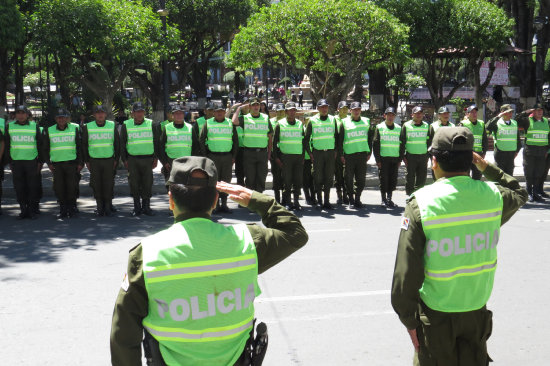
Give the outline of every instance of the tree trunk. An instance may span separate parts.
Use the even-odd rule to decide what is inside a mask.
[[[353,93],[351,97],[353,101],[357,101],[361,102],[363,98],[363,75],[359,74],[355,81],[354,86]]]
[[[10,73],[11,69],[11,64],[8,53],[6,49],[0,49],[0,106],[7,106],[7,97],[8,77]]]
[[[15,105],[20,105],[25,103],[25,99],[23,85],[24,72],[23,67],[23,63],[25,53],[23,48],[16,51],[15,62],[15,101]]]
[[[387,72],[386,68],[380,68],[378,69],[374,69],[368,70],[369,76],[369,98],[370,102],[369,109],[372,111],[378,111],[383,110],[385,106],[386,84],[386,76]]]
[[[72,63],[72,58],[68,57],[64,58],[59,58],[56,53],[54,56],[55,65],[54,63],[54,73],[56,81],[56,85],[61,95],[61,99],[66,108],[72,110],[73,108],[71,101],[71,93],[69,85],[69,81],[66,75],[66,70],[70,70]]]
[[[328,74],[322,71],[311,71],[310,75],[311,90],[314,107],[318,99],[325,98],[334,112],[337,108],[338,102],[347,98],[347,94],[351,91],[357,78],[362,73],[361,68],[350,69],[349,72],[343,75],[333,74]]]
[[[209,62],[203,57],[203,61],[195,64],[192,68],[191,75],[191,84],[197,96],[199,104],[199,109],[204,108],[206,99],[206,91],[208,68]]]

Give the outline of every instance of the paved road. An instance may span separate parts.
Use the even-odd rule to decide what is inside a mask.
[[[59,222],[53,218],[56,208],[49,202],[39,220],[15,221],[16,204],[10,197],[0,220],[0,330],[2,334],[2,365],[109,365],[108,341],[113,304],[125,269],[128,251],[143,236],[168,226],[171,222],[163,196],[154,196],[153,205],[159,212],[155,217],[130,218],[131,202],[126,198],[118,198],[114,201],[122,213],[110,219],[92,217],[93,201],[86,199],[81,202],[81,218]],[[306,210],[301,217],[310,237],[309,243],[299,252],[261,276],[260,283],[263,293],[257,300],[257,317],[269,325],[270,343],[265,365],[409,365],[412,357],[412,349],[407,334],[390,307],[389,294],[402,207],[389,212],[377,207],[379,195],[370,189],[362,197],[369,207],[359,213],[341,208],[329,215]],[[523,208],[502,230],[495,288],[489,306],[495,313],[495,327],[488,346],[496,365],[547,365],[550,352],[547,345],[549,323],[546,313],[549,296],[548,274],[550,205],[538,204]],[[243,209],[236,209],[234,214],[220,220],[224,223],[243,221],[256,222],[259,218]],[[396,193],[396,202],[402,206],[405,197],[402,191]]]

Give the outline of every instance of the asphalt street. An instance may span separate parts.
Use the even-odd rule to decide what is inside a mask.
[[[379,193],[371,188],[362,194],[367,207],[359,211],[340,208],[327,215],[308,208],[299,215],[309,234],[309,242],[304,248],[260,277],[261,296],[256,299],[257,318],[267,323],[270,340],[265,365],[412,365],[413,348],[405,330],[394,313],[390,303],[390,289],[397,242],[405,197],[403,190],[395,193],[395,201],[400,207],[390,211],[379,207]],[[38,221],[16,221],[17,208],[13,197],[4,201],[4,215],[0,216],[0,325],[2,352],[0,365],[109,365],[109,334],[113,305],[126,268],[128,250],[138,243],[140,238],[169,226],[171,222],[165,195],[157,195],[152,200],[157,216],[130,218],[131,203],[129,198],[117,198],[114,203],[120,211],[114,218],[94,218],[93,201],[85,198],[80,200],[80,218],[61,221],[54,219],[57,208],[50,196]],[[489,342],[489,352],[496,365],[548,365],[550,350],[548,346],[549,322],[546,310],[550,299],[547,259],[550,255],[550,204],[525,205],[503,228],[499,246],[499,261],[493,294],[487,306],[494,311],[494,330]],[[234,214],[214,217],[225,224],[244,221],[259,222],[258,216],[233,204]]]

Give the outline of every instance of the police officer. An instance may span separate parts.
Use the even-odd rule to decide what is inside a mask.
[[[173,160],[177,158],[188,156],[197,155],[201,154],[199,143],[198,134],[193,125],[184,121],[185,111],[183,106],[179,105],[172,108],[172,115],[173,121],[165,125],[160,134],[158,150],[158,156],[163,168],[163,173],[166,182],[168,180]]]
[[[317,201],[315,195],[316,190],[314,184],[313,176],[312,172],[313,168],[309,153],[305,148],[304,155],[303,183],[303,189],[306,202],[308,205],[313,206],[317,205]],[[304,134],[310,119],[306,118],[304,125]],[[309,152],[312,149],[311,140],[309,142],[305,141],[305,136],[303,142],[309,144]]]
[[[111,361],[113,365],[141,365],[141,345],[144,330],[158,342],[165,364],[188,365],[204,364],[219,365],[245,365],[243,350],[253,327],[255,298],[260,292],[257,282],[258,275],[275,265],[306,244],[308,237],[298,218],[275,202],[273,198],[246,188],[219,181],[213,161],[203,157],[184,157],[174,161],[169,182],[169,204],[176,220],[172,227],[146,238],[130,251],[128,269],[115,304],[111,332]],[[236,202],[259,214],[266,226],[237,224],[227,227],[211,221],[211,213],[217,202],[217,189]],[[176,263],[176,269],[165,270]]]
[[[401,126],[394,123],[396,114],[394,107],[388,107],[385,111],[384,118],[385,120],[376,126],[373,139],[373,150],[379,174],[379,184],[382,200],[381,206],[391,208],[396,206],[392,199],[392,192],[396,189],[398,176],[398,170],[403,158],[400,147],[400,143]]]
[[[400,155],[404,156],[404,160],[406,167],[406,194],[410,195],[415,191],[425,185],[427,174],[427,163],[428,161],[427,148],[431,143],[428,134],[428,124],[422,120],[424,115],[422,107],[417,106],[412,109],[412,119],[403,124],[400,137],[401,143],[400,147],[401,151]]]
[[[361,116],[361,102],[351,102],[351,116],[343,120],[338,134],[339,138],[338,148],[340,159],[345,168],[345,181],[349,198],[349,204],[358,210],[363,207],[360,197],[365,186],[365,182],[367,169],[367,162],[371,155],[374,130],[370,126],[370,119]],[[354,178],[356,182],[355,195],[354,192]]]
[[[344,165],[346,165],[342,163],[341,155],[336,157],[335,164],[335,185],[337,193],[337,205],[346,204],[350,204],[347,188],[344,175]],[[335,115],[335,119],[337,124],[337,131],[341,131],[342,121],[348,117],[349,110],[348,105],[346,101],[340,101],[338,104],[337,115]]]
[[[82,138],[83,154],[86,166],[90,172],[90,182],[96,202],[96,209],[95,214],[100,217],[103,216],[111,217],[113,215],[112,204],[116,167],[120,154],[120,139],[116,124],[115,122],[106,120],[107,115],[107,111],[103,105],[97,105],[94,109],[94,121],[92,121],[82,127]]]
[[[473,133],[474,137],[474,151],[480,155],[484,158],[488,147],[488,139],[485,124],[482,120],[478,120],[477,117],[478,109],[476,105],[472,105],[467,108],[466,115],[464,119],[458,125],[468,128]],[[479,171],[476,166],[472,164],[471,169],[472,173],[472,178],[477,180],[481,179],[482,175]]]
[[[43,164],[41,157],[42,141],[39,126],[33,121],[29,121],[27,110],[25,106],[21,105],[15,108],[15,121],[10,122],[6,127],[4,140],[7,162],[10,166],[12,172],[13,184],[18,202],[20,207],[20,213],[17,218],[19,219],[28,218],[35,219],[39,208],[40,193],[39,172]]]
[[[150,206],[150,200],[152,196],[153,174],[152,170],[157,166],[158,162],[155,152],[155,141],[157,141],[156,131],[150,119],[145,119],[145,110],[141,102],[135,102],[132,108],[134,118],[126,121],[121,128],[121,149],[122,159],[128,171],[128,178],[131,192],[134,202],[134,208],[132,212],[132,216],[138,216],[142,213],[149,216],[155,215]]]
[[[545,200],[541,196],[545,170],[545,157],[548,151],[550,144],[550,130],[547,118],[543,117],[544,110],[541,104],[537,103],[533,108],[525,111],[518,116],[518,126],[523,128],[525,132],[525,141],[523,155],[523,163],[524,173],[526,180],[526,187],[529,194],[529,202],[542,202]]]
[[[224,107],[220,106],[215,108],[214,113],[214,117],[208,120],[203,127],[200,136],[200,146],[202,155],[207,157],[214,162],[218,175],[218,180],[226,182],[231,182],[232,176],[232,169],[238,150],[238,137],[236,129],[231,120],[225,117],[225,112]],[[221,204],[216,204],[215,213],[232,213],[227,204],[227,196],[223,191],[220,195]]]
[[[455,125],[451,122],[450,121],[450,110],[445,106],[439,108],[438,113],[438,120],[430,124],[428,133],[430,142],[435,134],[435,132],[441,127],[455,127]]]
[[[236,129],[239,141],[239,147],[235,161],[235,175],[237,180],[237,184],[243,186],[245,185],[244,162],[244,143],[243,139],[244,135],[243,128],[240,126],[236,126]],[[247,103],[248,99],[245,97],[242,103],[238,103],[233,106],[233,109],[235,109],[242,105],[240,116],[243,116],[249,113],[249,106]],[[226,114],[226,116],[230,116],[232,114]],[[227,109],[230,110],[230,108]]]
[[[304,128],[301,121],[296,119],[296,104],[293,102],[288,102],[285,107],[286,111],[286,117],[279,121],[275,129],[273,154],[277,165],[281,167],[284,184],[284,189],[283,202],[285,202],[287,209],[301,210],[302,208],[299,202],[300,191],[302,187],[304,163]],[[291,204],[291,193],[293,193],[293,200]]]
[[[2,215],[2,204],[3,186],[4,174],[5,148],[4,137],[6,120],[2,118],[0,118],[0,215]]]
[[[338,138],[335,118],[328,114],[328,102],[324,99],[317,101],[317,109],[319,113],[311,118],[306,128],[305,141],[306,139],[306,148],[310,156],[313,166],[313,172],[314,184],[317,191],[317,209],[333,210],[333,208],[330,202],[330,190],[332,186],[334,177],[334,164],[336,156],[336,142]],[[311,142],[312,148],[310,148],[309,142]]]
[[[252,98],[249,103],[250,109],[250,113],[245,115],[241,115],[242,105],[238,107],[233,116],[233,124],[243,128],[243,134],[244,156],[243,154],[246,187],[257,191],[261,193],[265,190],[265,183],[268,171],[267,167],[267,163],[270,158],[271,154],[273,131],[269,118],[266,114],[260,113],[260,101],[256,98]]]
[[[512,117],[514,111],[509,103],[501,106],[499,115],[489,121],[486,127],[487,131],[492,133],[495,141],[494,145],[494,158],[497,166],[507,174],[513,176],[514,168],[514,160],[521,148],[521,143],[517,121],[513,120]]]
[[[506,174],[494,165],[487,163],[478,153],[472,153],[475,138],[469,129],[458,127],[441,129],[436,132],[431,149],[432,165],[437,181],[428,187],[416,191],[407,204],[401,226],[391,294],[392,306],[407,329],[415,349],[415,366],[437,365],[484,366],[489,363],[486,343],[492,328],[492,314],[485,306],[491,294],[497,261],[497,250],[500,228],[526,202],[527,193],[514,178]],[[472,161],[490,183],[470,178],[469,171]]]
[[[203,110],[203,115],[196,120],[196,124],[199,137],[200,135],[200,131],[202,131],[202,129],[207,120],[213,117],[214,115],[214,108],[213,104],[209,102],[209,103],[206,104],[204,109]]]
[[[281,191],[283,188],[283,183],[282,170],[280,166],[276,163],[275,158],[272,152],[270,163],[273,182],[273,189],[275,198],[278,203],[281,203]],[[275,108],[276,110],[276,116],[270,119],[271,127],[274,132],[279,121],[285,118],[285,105],[281,103],[278,103]],[[291,203],[283,201],[282,203],[285,207]],[[273,152],[277,145],[272,145],[271,151]]]
[[[56,218],[74,217],[76,213],[77,188],[78,182],[78,174],[83,166],[81,139],[80,128],[75,124],[69,123],[70,118],[70,114],[65,108],[59,108],[55,118],[56,123],[43,131],[43,160],[47,163],[49,168],[53,175],[53,189],[60,206],[60,211]]]

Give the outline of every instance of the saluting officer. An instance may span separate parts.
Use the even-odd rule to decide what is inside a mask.
[[[243,140],[244,134],[242,126],[236,126],[236,129],[239,141],[239,147],[235,161],[235,175],[237,180],[237,184],[243,186],[245,185],[244,162],[244,144]],[[234,105],[232,109],[235,109],[242,105],[240,117],[249,113],[249,106],[247,103],[247,98],[244,98],[243,102]],[[228,108],[229,113],[226,113],[226,118],[232,115],[230,112],[232,108]]]
[[[367,168],[367,162],[371,156],[372,142],[374,131],[371,127],[369,119],[361,116],[361,102],[351,102],[351,116],[343,120],[338,134],[339,138],[338,148],[340,158],[345,170],[345,181],[349,198],[349,205],[359,210],[363,205],[360,199],[365,183]],[[356,189],[354,193],[354,178],[356,182]]]
[[[18,219],[28,218],[35,219],[39,211],[40,189],[40,177],[39,172],[43,164],[41,157],[42,140],[39,126],[33,121],[29,121],[28,112],[25,106],[21,105],[15,108],[15,116],[16,120],[11,122],[6,126],[4,139],[7,162],[10,166],[12,173],[13,183],[20,208],[20,213]]]
[[[142,213],[149,216],[155,215],[150,206],[150,200],[152,196],[153,174],[153,169],[157,166],[158,162],[155,152],[155,142],[159,138],[155,136],[157,129],[153,129],[153,125],[151,119],[145,119],[145,109],[141,102],[136,102],[132,108],[134,118],[129,120],[125,121],[121,129],[121,147],[122,159],[128,171],[128,178],[131,192],[134,202],[134,208],[131,216],[138,216]]]
[[[166,182],[169,178],[173,160],[182,157],[196,155],[200,155],[200,149],[197,129],[191,124],[184,121],[185,115],[184,106],[178,105],[172,108],[172,114],[173,122],[170,122],[162,128],[159,140],[158,152],[158,156],[163,168],[163,173]]]
[[[258,276],[305,245],[308,239],[307,233],[297,217],[275,202],[273,198],[242,187],[219,181],[213,161],[203,157],[186,157],[175,159],[169,181],[169,207],[174,212],[175,222],[170,228],[148,237],[129,252],[128,272],[125,276],[114,307],[110,339],[111,361],[113,365],[142,365],[141,344],[144,337],[154,352],[150,352],[155,365],[239,365],[250,364],[250,349],[248,341],[252,338],[255,314],[254,299],[259,295]],[[260,215],[267,227],[240,224],[227,226],[211,221],[211,213],[217,202],[216,187],[237,203]]]
[[[238,107],[233,116],[233,124],[243,128],[243,134],[245,181],[246,187],[262,193],[265,189],[265,183],[268,170],[267,163],[270,158],[271,154],[273,131],[269,118],[266,114],[260,113],[260,101],[255,97],[250,100],[250,113],[245,115],[241,115],[242,105]]]
[[[284,183],[284,191],[283,200],[286,204],[286,209],[301,210],[302,208],[299,202],[300,191],[302,187],[304,163],[304,129],[301,121],[296,119],[296,104],[293,102],[288,102],[285,107],[286,113],[286,117],[279,121],[275,129],[273,154],[278,165],[282,167],[282,175]],[[291,203],[291,192],[293,192],[293,203]]]
[[[76,202],[77,196],[78,174],[83,166],[80,129],[75,124],[69,123],[70,114],[65,108],[59,108],[55,118],[56,123],[43,131],[43,160],[47,163],[49,168],[53,175],[53,189],[60,206],[60,211],[56,218],[74,217],[76,214]]]
[[[527,193],[514,178],[504,173],[498,167],[487,163],[479,154],[473,153],[474,137],[470,130],[463,127],[439,129],[435,134],[431,148],[432,165],[437,181],[431,185],[415,192],[408,201],[402,220],[394,271],[391,295],[392,306],[409,333],[415,350],[414,364],[421,366],[450,365],[471,366],[487,366],[490,360],[487,352],[487,342],[492,330],[492,312],[485,307],[491,295],[497,263],[497,249],[501,228],[526,201]],[[474,180],[468,175],[472,161],[489,182]]]
[[[348,193],[347,187],[344,174],[344,168],[345,164],[342,162],[341,155],[336,157],[335,164],[335,179],[334,184],[336,189],[337,195],[337,205],[354,203],[349,201]],[[337,131],[341,131],[342,125],[343,120],[347,118],[349,110],[348,105],[346,101],[340,101],[338,104],[337,115],[336,113],[335,118],[337,125]],[[351,194],[354,192],[348,192]]]
[[[484,158],[488,147],[488,139],[484,121],[477,119],[478,107],[475,105],[471,105],[473,106],[468,107],[466,113],[467,111],[465,118],[457,125],[468,128],[473,133],[474,137],[474,152],[480,155]],[[471,167],[472,174],[472,178],[477,180],[481,179],[482,175],[481,173],[473,163]]]
[[[90,173],[90,182],[96,202],[96,209],[95,214],[100,217],[103,216],[111,217],[113,215],[112,206],[112,202],[114,187],[114,182],[118,160],[120,156],[120,138],[115,122],[106,120],[107,115],[107,111],[103,105],[97,105],[94,109],[94,121],[92,121],[82,127],[82,138],[83,154],[86,165]]]
[[[274,154],[272,153],[270,161],[271,171],[273,182],[273,188],[275,199],[278,203],[281,203],[281,190],[283,190],[283,183],[282,170],[280,166],[276,163]],[[270,123],[272,129],[274,132],[279,121],[285,118],[285,105],[279,102],[276,106],[276,116],[270,119]],[[271,150],[273,152],[277,147],[274,141]],[[282,204],[285,206],[290,204],[290,202],[282,201]]]
[[[320,99],[317,104],[317,109],[319,113],[311,118],[306,128],[305,141],[306,139],[306,148],[310,156],[313,166],[313,172],[314,184],[317,191],[317,209],[333,210],[333,206],[330,203],[330,190],[333,184],[336,153],[336,142],[338,138],[335,118],[328,114],[329,108],[328,102],[324,99]],[[311,140],[312,148],[308,145]]]
[[[214,162],[218,175],[218,180],[230,183],[232,178],[232,168],[236,158],[238,149],[238,137],[236,129],[231,120],[225,117],[225,111],[223,107],[219,106],[214,109],[214,117],[208,120],[203,127],[199,138],[202,155],[207,157]],[[232,213],[227,204],[227,195],[224,193],[220,193],[220,197],[221,205],[218,201],[215,210],[216,213]]]
[[[494,158],[497,166],[507,174],[513,176],[514,168],[514,160],[521,148],[521,143],[517,121],[512,119],[513,113],[514,111],[510,104],[505,104],[501,106],[499,115],[490,120],[487,124],[486,129],[494,135]]]
[[[392,199],[392,192],[396,189],[398,176],[398,170],[403,158],[400,139],[401,131],[401,126],[394,123],[396,114],[394,107],[388,107],[385,111],[384,116],[385,120],[377,125],[374,133],[373,144],[373,150],[379,174],[379,184],[382,200],[381,206],[385,207],[392,208],[396,206]]]
[[[415,191],[424,186],[427,178],[427,168],[428,158],[427,149],[431,142],[428,135],[428,123],[422,120],[424,115],[422,107],[417,106],[412,109],[412,119],[403,124],[400,137],[401,143],[401,151],[400,155],[404,156],[404,160],[406,167],[406,194],[410,195]]]

